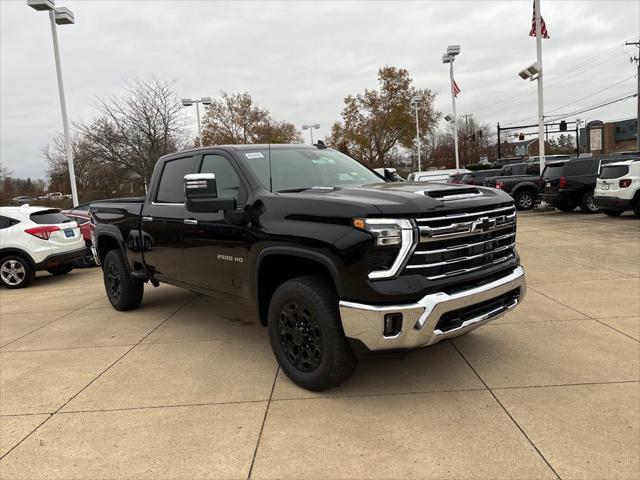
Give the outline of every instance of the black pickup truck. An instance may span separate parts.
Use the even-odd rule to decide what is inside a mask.
[[[540,188],[540,182],[539,163],[533,162],[528,163],[511,164],[503,166],[499,176],[487,178],[484,184],[486,186],[501,189],[513,197],[517,210],[529,210],[534,207]]]
[[[206,147],[165,156],[157,162],[145,199],[126,202],[101,203],[92,208],[95,256],[102,266],[107,297],[117,310],[131,310],[140,304],[145,283],[168,283],[200,293],[248,304],[268,330],[272,349],[283,371],[298,385],[317,391],[338,385],[352,375],[358,361],[354,351],[363,345],[370,350],[405,350],[429,345],[467,332],[515,307],[523,298],[526,287],[524,273],[515,250],[516,212],[511,198],[499,190],[442,184],[387,182],[359,162],[330,148],[296,145],[247,145]]]

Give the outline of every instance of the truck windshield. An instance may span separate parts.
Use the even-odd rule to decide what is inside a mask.
[[[310,188],[315,187],[331,187],[351,185],[360,185],[385,181],[363,165],[348,156],[334,150],[302,148],[294,148],[288,149],[272,148],[271,153],[271,173],[273,192]],[[242,151],[240,154],[265,188],[269,189],[270,185],[269,174],[269,153],[267,149],[259,149],[250,151]]]

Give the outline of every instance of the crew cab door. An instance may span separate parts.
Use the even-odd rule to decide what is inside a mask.
[[[184,201],[184,176],[193,172],[195,159],[193,155],[167,160],[158,172],[159,178],[153,186],[143,207],[138,238],[131,238],[127,240],[130,249],[132,244],[142,251],[145,262],[152,270],[159,280],[164,280],[169,283],[176,282],[184,283],[187,278],[187,271],[185,267],[183,247],[186,212]]]
[[[197,173],[214,173],[219,198],[235,198],[237,208],[230,210],[220,210],[206,213],[186,212],[184,243],[185,264],[189,272],[189,283],[200,289],[244,298],[248,297],[248,250],[250,245],[249,232],[249,221],[245,214],[245,206],[247,199],[248,189],[230,155],[222,151],[214,151],[204,154],[197,162]]]

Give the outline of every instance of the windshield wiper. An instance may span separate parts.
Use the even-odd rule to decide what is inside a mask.
[[[325,191],[332,191],[336,189],[337,189],[337,187],[331,186],[312,186],[308,187],[302,187],[287,189],[279,190],[275,192],[278,193],[297,193],[308,190]]]

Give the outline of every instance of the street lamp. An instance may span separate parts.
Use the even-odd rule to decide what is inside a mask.
[[[67,8],[55,8],[55,0],[27,0],[27,5],[38,11],[48,11],[51,27],[52,34],[54,55],[62,117],[67,159],[68,164],[73,205],[75,206],[79,204],[76,183],[74,165],[66,104],[62,74],[56,25],[65,25],[75,23],[74,16],[72,12]]]
[[[202,143],[201,122],[200,115],[199,104],[207,105],[211,105],[213,102],[211,97],[203,97],[199,99],[195,99],[185,98],[181,100],[183,106],[187,107],[195,104],[196,108],[197,118],[198,132],[198,136],[199,146],[202,147]]]
[[[417,152],[418,162],[418,172],[421,172],[421,149],[419,133],[419,119],[418,112],[420,103],[422,100],[422,96],[418,95],[411,98],[410,105],[415,108],[416,133]]]
[[[309,130],[310,132],[311,145],[313,145],[313,129],[318,129],[320,128],[320,124],[316,123],[314,124],[306,124],[301,126],[302,130]]]
[[[458,120],[456,112],[455,90],[455,86],[453,69],[453,65],[455,58],[460,52],[460,45],[449,45],[442,57],[442,62],[450,65],[450,83],[452,103],[452,109],[454,125],[454,139],[455,157],[456,171],[459,171],[459,158],[458,135]]]

